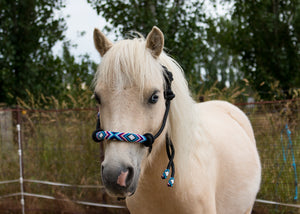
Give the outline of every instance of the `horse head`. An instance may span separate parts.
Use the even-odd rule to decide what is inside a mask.
[[[101,143],[105,143],[105,158],[101,166],[102,177],[102,181],[108,193],[114,196],[125,197],[134,193],[139,182],[140,174],[143,169],[145,164],[149,161],[152,147],[159,147],[165,139],[166,131],[168,128],[167,118],[169,106],[166,105],[168,96],[174,97],[170,88],[171,76],[166,67],[162,66],[159,60],[159,57],[163,50],[164,44],[164,38],[162,33],[157,27],[153,27],[152,31],[148,35],[146,39],[138,38],[130,40],[123,40],[114,44],[107,39],[102,32],[97,29],[94,30],[94,40],[95,46],[102,58],[95,77],[95,97],[99,104],[99,125],[98,135],[94,138],[101,138]],[[133,139],[142,138],[146,135],[144,143],[138,143]]]

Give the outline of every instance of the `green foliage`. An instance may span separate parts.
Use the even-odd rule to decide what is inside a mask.
[[[261,99],[272,99],[291,98],[294,92],[300,84],[299,36],[300,32],[300,4],[299,0],[287,1],[260,1],[230,0],[217,1],[222,4],[233,3],[231,17],[225,16],[215,18],[209,17],[203,1],[163,0],[130,0],[126,1],[116,0],[87,0],[99,14],[103,16],[110,25],[104,26],[103,30],[107,33],[114,32],[117,37],[128,37],[131,30],[136,30],[145,36],[155,24],[164,32],[166,52],[176,59],[183,68],[194,95],[205,92],[211,88],[222,91],[227,87],[236,88],[245,86],[242,80],[247,79],[253,90],[259,92]],[[82,56],[78,62],[69,51],[70,43],[64,42],[62,58],[53,55],[52,48],[57,41],[64,40],[63,32],[67,29],[63,18],[54,16],[54,11],[60,9],[65,6],[65,0],[18,0],[12,1],[0,0],[0,102],[12,105],[16,104],[17,97],[25,101],[30,99],[26,90],[30,91],[37,98],[42,94],[46,97],[54,96],[60,101],[65,98],[67,94],[77,97],[91,81],[96,66],[87,55]],[[217,4],[215,0],[209,2]]]
[[[222,16],[217,18],[211,19],[207,19],[208,28],[206,29],[207,35],[207,42],[209,47],[207,60],[204,65],[205,74],[204,77],[204,83],[203,81],[204,88],[209,90],[210,88],[215,86],[220,89],[223,89],[225,86],[236,87],[244,86],[244,82],[241,80],[245,77],[239,70],[241,63],[239,56],[234,53],[231,49],[226,46],[227,41],[230,40],[231,35],[232,31],[231,27],[232,27],[230,20]]]
[[[206,37],[204,24],[206,17],[202,1],[186,1],[178,0],[174,1],[168,0],[134,0],[124,1],[116,0],[112,1],[92,0],[88,0],[97,11],[101,15],[113,26],[116,35],[125,37],[132,30],[138,31],[145,36],[149,33],[154,25],[158,26],[163,31],[165,38],[165,43],[166,51],[178,61],[186,73],[191,88],[194,92],[198,91],[201,80],[201,68],[206,60],[208,50],[204,41]],[[105,25],[103,30],[107,33],[114,30]]]
[[[94,75],[94,71],[96,71],[97,67],[96,63],[91,61],[88,55],[81,56],[81,61],[76,63],[75,57],[70,53],[69,49],[70,43],[66,42],[63,45],[63,52],[62,65],[63,69],[62,74],[63,72],[63,79],[62,77],[63,83],[64,93],[58,94],[58,99],[60,100],[66,96],[70,96],[69,95],[80,98],[86,91],[87,95],[91,97],[89,85],[91,84]],[[89,101],[85,104],[88,106]]]
[[[221,89],[228,85],[235,87],[242,84],[242,79],[246,78],[254,90],[258,91],[262,99],[275,99],[290,98],[288,89],[299,87],[300,79],[299,37],[300,33],[300,6],[299,1],[268,1],[222,0],[219,4],[233,3],[233,7],[231,17],[225,16],[214,18],[207,16],[203,1],[195,1],[191,2],[183,1],[153,0],[149,1],[141,0],[134,0],[124,1],[116,0],[112,1],[88,0],[100,15],[104,17],[112,27],[105,26],[104,29],[107,33],[112,31],[119,36],[125,37],[130,30],[135,30],[145,35],[150,31],[153,25],[157,25],[164,32],[167,50],[182,66],[186,73],[191,89],[195,95],[200,89],[200,85],[204,85],[205,90],[209,89],[217,81],[216,87]],[[275,91],[273,90],[278,81],[278,87]],[[279,87],[283,93],[277,93]],[[216,5],[215,0],[210,1]]]
[[[63,33],[66,29],[65,23],[63,18],[57,18],[53,15],[55,10],[59,10],[66,5],[63,0],[21,0],[12,1],[2,0],[0,2],[1,13],[0,18],[1,25],[0,30],[0,102],[10,105],[15,105],[18,98],[24,101],[29,101],[33,95],[36,99],[41,96],[49,97],[53,96],[60,100],[65,98],[66,94],[76,95],[82,93],[91,81],[96,65],[92,62],[88,56],[81,56],[79,64],[69,51],[70,46],[70,42],[64,42],[63,47],[63,57],[54,56],[52,49],[56,42],[64,39]]]
[[[227,27],[221,33],[218,42],[224,47],[231,50],[235,54],[241,57],[241,69],[245,76],[250,82],[254,89],[260,92],[261,97],[265,99],[277,99],[289,97],[287,92],[289,88],[297,88],[300,84],[300,60],[299,47],[300,29],[300,3],[298,0],[286,1],[256,1],[236,0],[228,2],[234,2],[232,19],[227,21]],[[278,86],[284,93],[283,97],[275,97],[271,87],[278,80]],[[224,21],[220,19],[219,26],[223,25]]]
[[[0,29],[0,94],[0,102],[6,102],[10,104],[15,103],[17,97],[25,98],[26,94],[24,89],[28,89],[33,93],[37,93],[43,90],[48,94],[54,94],[61,90],[58,83],[57,72],[60,68],[61,64],[59,59],[53,56],[51,50],[57,40],[63,40],[63,33],[65,26],[63,18],[55,18],[53,12],[64,6],[63,0],[53,0],[49,1],[43,0],[17,0],[13,1],[5,0],[0,0],[0,6],[1,10],[0,19],[1,24]],[[9,97],[7,93],[11,93],[13,96]],[[50,82],[52,84],[44,84]],[[59,87],[52,87],[55,85]]]

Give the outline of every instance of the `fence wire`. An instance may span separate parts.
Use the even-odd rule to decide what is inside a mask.
[[[91,140],[91,132],[94,128],[96,119],[96,109],[33,110],[17,109],[2,109],[0,114],[0,211],[4,213],[22,213],[22,207],[20,202],[22,194],[25,200],[24,212],[35,213],[128,213],[124,203],[109,197],[105,192],[100,181],[100,164],[103,153],[103,148],[101,148]],[[254,130],[263,170],[261,187],[253,213],[299,213],[300,200],[296,198],[298,185],[297,181],[300,174],[300,100],[294,100],[257,103],[235,104],[248,115]],[[22,165],[20,169],[18,149],[18,135],[15,124],[20,124],[20,137],[22,145]],[[287,125],[290,131],[290,138],[284,131]],[[23,185],[23,195],[20,187],[21,182]],[[23,176],[19,174],[21,168]],[[22,183],[19,177],[23,177]]]
[[[119,202],[105,194],[103,187],[100,182],[100,159],[99,146],[92,141],[90,136],[96,119],[96,109],[51,110],[47,111],[43,110],[29,110],[7,109],[0,112],[5,116],[1,117],[0,166],[0,213],[42,213],[40,212],[51,213],[128,213],[124,202]],[[16,126],[21,129],[15,129]]]
[[[300,99],[290,100],[270,102],[264,102],[245,104],[237,104],[248,116],[252,124],[254,131],[257,145],[262,165],[262,179],[260,191],[257,197],[258,199],[253,213],[300,213],[300,202],[298,194],[298,178],[300,171]]]

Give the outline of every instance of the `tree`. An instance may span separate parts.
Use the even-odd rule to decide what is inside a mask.
[[[0,102],[5,102],[9,104],[16,104],[16,96],[26,100],[26,94],[25,89],[28,89],[32,94],[43,93],[47,95],[57,94],[62,88],[61,80],[63,74],[59,72],[62,68],[61,60],[53,55],[51,50],[56,41],[64,39],[63,32],[66,28],[63,18],[58,18],[54,17],[54,10],[58,10],[64,6],[63,0],[0,0],[0,48]]]
[[[204,83],[206,88],[208,89],[215,85],[220,89],[222,89],[227,86],[232,87],[241,86],[244,84],[241,80],[243,79],[244,75],[239,71],[241,64],[240,60],[238,55],[233,52],[229,47],[228,49],[227,43],[231,36],[232,31],[231,27],[232,27],[230,20],[224,16],[218,16],[220,17],[207,19],[207,23],[208,27],[206,30],[207,36],[207,43],[209,47],[208,56],[204,66],[206,73],[204,77],[205,82]]]
[[[154,25],[158,26],[163,32],[165,37],[165,45],[167,52],[177,60],[183,68],[189,81],[191,89],[196,93],[199,89],[201,81],[202,83],[201,72],[201,68],[204,67],[204,62],[206,61],[208,49],[205,43],[206,36],[205,31],[205,24],[204,24],[206,17],[203,7],[203,2],[199,1],[191,1],[177,0],[173,1],[169,0],[130,0],[126,1],[116,0],[87,0],[96,9],[98,14],[102,15],[113,27],[116,35],[125,37],[132,29],[139,32],[146,36],[150,31]],[[105,25],[104,30],[107,33],[114,31],[109,27]]]
[[[97,68],[97,64],[95,62],[91,61],[88,55],[81,56],[81,62],[77,63],[74,56],[70,53],[69,48],[70,50],[70,42],[64,42],[63,47],[62,68],[63,66],[63,82],[65,94],[70,94],[75,97],[80,96],[81,92],[86,90],[90,86],[87,86],[91,83],[94,76],[94,72]],[[65,90],[67,89],[68,91]]]
[[[240,56],[242,60],[241,68],[245,76],[253,87],[259,92],[262,98],[271,99],[276,96],[272,91],[279,82],[278,86],[287,97],[289,88],[295,88],[300,86],[300,51],[299,47],[300,31],[300,0],[282,1],[277,0],[259,1],[233,0],[234,4],[232,17],[226,31],[231,35],[226,40],[220,36],[219,41],[222,47],[229,49],[235,54]],[[274,98],[283,98],[279,96]]]

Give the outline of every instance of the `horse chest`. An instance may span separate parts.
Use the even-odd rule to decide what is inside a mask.
[[[140,214],[138,213],[150,214],[157,213],[157,214],[161,213],[165,214],[172,213],[194,213],[191,208],[191,204],[187,203],[184,199],[182,200],[178,200],[180,197],[169,196],[171,195],[161,192],[160,193],[152,195],[152,194],[140,196],[137,194],[134,198],[127,200],[127,204],[128,208],[129,209],[131,214]]]
[[[149,182],[147,186],[143,181],[141,188],[139,185],[137,192],[133,196],[126,199],[126,202],[131,214],[137,214],[142,213],[147,214],[158,213],[168,214],[180,213],[184,214],[201,213],[201,208],[199,208],[199,202],[198,198],[189,194],[191,189],[181,189],[178,185],[171,188],[167,187],[165,181],[160,179],[156,182]]]

